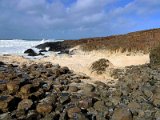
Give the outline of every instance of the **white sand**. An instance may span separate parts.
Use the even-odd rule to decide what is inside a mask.
[[[57,56],[54,54],[48,57],[35,60],[30,60],[20,56],[0,56],[0,61],[8,62],[11,63],[26,64],[35,63],[33,62],[39,63],[50,62],[55,64],[59,64],[61,66],[66,66],[78,73],[84,73],[89,76],[94,80],[100,80],[105,81],[103,80],[111,79],[109,75],[109,72],[105,72],[107,73],[103,75],[98,75],[94,73],[91,73],[90,67],[92,63],[98,60],[98,59],[105,58],[109,60],[114,66],[114,68],[121,68],[132,65],[139,65],[147,63],[149,63],[149,56],[148,54],[144,55],[145,54],[139,54],[127,56],[126,54],[119,53],[109,54],[108,52],[104,51],[95,51],[87,53],[81,52],[80,51],[76,54],[71,56],[67,55],[57,55]]]

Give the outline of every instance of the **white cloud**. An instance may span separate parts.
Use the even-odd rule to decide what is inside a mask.
[[[81,37],[98,36],[116,33],[128,32],[136,27],[135,25],[139,25],[136,19],[145,16],[149,17],[151,15],[160,12],[160,0],[135,0],[123,6],[115,5],[119,0],[78,0],[73,3],[69,6],[64,5],[60,0],[54,0],[53,3],[49,3],[45,0],[0,0],[0,10],[1,14],[0,19],[0,23],[4,23],[0,25],[0,36],[7,36],[5,37],[12,36],[10,37],[19,36],[40,37],[42,37],[42,33],[46,34],[51,37],[58,37],[60,36],[70,38]],[[15,34],[10,35],[10,31],[8,30],[13,30]],[[106,11],[106,7],[108,8]]]

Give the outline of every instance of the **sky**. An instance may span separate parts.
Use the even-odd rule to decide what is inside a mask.
[[[142,30],[156,28],[160,28],[160,0],[0,0],[0,38],[9,39],[54,39],[75,39],[93,37],[98,37],[119,34],[124,34],[129,32]]]

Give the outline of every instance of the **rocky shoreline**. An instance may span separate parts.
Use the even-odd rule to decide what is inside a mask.
[[[160,92],[159,94],[160,86],[160,69],[157,67],[152,67],[148,64],[140,66],[131,66],[124,69],[115,69],[112,74],[113,78],[117,79],[116,85],[108,84],[98,81],[93,84],[84,83],[81,79],[90,79],[88,76],[75,74],[74,72],[70,70],[66,67],[61,67],[58,65],[54,65],[50,63],[25,65],[21,66],[10,64],[6,64],[0,61],[0,119],[7,120],[13,120],[17,119],[22,120],[33,120],[31,119],[40,120],[38,119],[45,120],[152,120],[156,120],[160,119],[160,112],[159,108],[160,104]]]

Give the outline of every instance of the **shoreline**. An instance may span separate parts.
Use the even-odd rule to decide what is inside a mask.
[[[92,74],[90,68],[92,63],[102,58],[108,59],[113,65],[111,69],[122,69],[128,66],[136,65],[140,65],[144,64],[149,63],[149,54],[142,54],[140,53],[127,55],[130,53],[114,53],[114,54],[107,51],[100,51],[84,52],[79,49],[80,50],[77,50],[75,54],[71,55],[67,54],[60,54],[60,55],[53,52],[50,55],[46,56],[41,56],[38,58],[34,57],[30,57],[19,55],[10,55],[6,56],[0,55],[0,61],[9,63],[22,65],[24,64],[29,65],[35,63],[42,63],[40,64],[51,62],[49,63],[55,64],[59,64],[60,66],[67,67],[71,70],[75,71],[76,73],[80,73],[85,74],[89,76],[94,79],[111,79],[110,75],[106,73],[107,74],[102,75],[98,75],[93,73]],[[76,48],[71,49],[72,50]],[[109,69],[108,73],[110,71]]]

